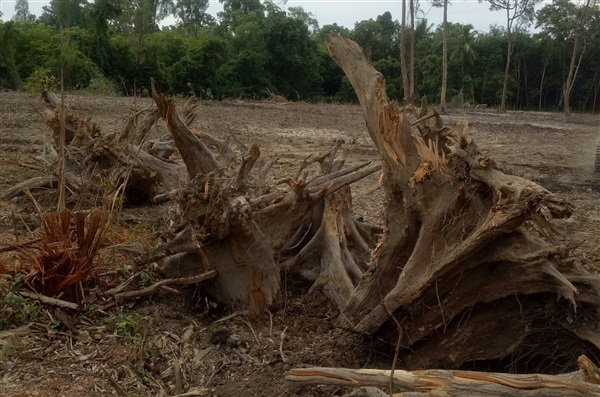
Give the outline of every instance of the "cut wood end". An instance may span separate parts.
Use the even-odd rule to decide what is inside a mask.
[[[600,371],[598,367],[585,355],[580,355],[577,361],[580,368],[584,375],[587,382],[600,385]]]

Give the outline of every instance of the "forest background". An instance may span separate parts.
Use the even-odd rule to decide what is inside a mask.
[[[176,95],[195,95],[205,99],[247,98],[260,99],[276,94],[291,100],[342,102],[355,101],[355,94],[343,73],[331,59],[323,43],[325,35],[333,33],[351,38],[361,45],[373,64],[386,78],[388,95],[394,99],[410,98],[418,101],[424,95],[431,103],[440,103],[443,83],[444,24],[446,28],[447,78],[446,98],[450,105],[467,107],[482,104],[520,110],[560,110],[564,105],[565,92],[570,98],[570,108],[579,111],[600,111],[600,10],[596,1],[555,0],[541,5],[534,0],[489,0],[491,8],[506,5],[507,22],[505,26],[491,26],[487,32],[473,30],[473,25],[448,22],[435,26],[424,19],[417,1],[410,1],[408,9],[403,12],[405,24],[387,11],[376,18],[357,22],[352,30],[336,24],[320,26],[314,16],[300,7],[288,7],[283,3],[255,0],[220,0],[224,9],[215,18],[207,12],[209,0],[94,0],[52,0],[39,17],[30,13],[28,0],[16,0],[14,16],[8,21],[0,21],[0,90],[25,90],[34,92],[58,86],[62,75],[66,89],[113,95],[147,94],[150,77],[157,79],[159,90]],[[407,63],[412,64],[410,96],[403,82],[400,63],[401,33],[403,24]],[[162,22],[169,16],[175,17],[175,25],[165,26]]]

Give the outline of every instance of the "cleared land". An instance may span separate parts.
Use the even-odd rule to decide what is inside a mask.
[[[56,312],[40,310],[37,324],[21,335],[13,334],[10,353],[0,361],[0,395],[17,396],[105,395],[117,392],[108,379],[115,380],[129,395],[172,395],[178,392],[175,372],[180,368],[183,391],[191,387],[206,388],[206,395],[231,396],[293,395],[286,387],[283,377],[287,368],[299,366],[389,367],[394,352],[374,340],[366,340],[333,327],[338,312],[320,295],[305,296],[305,288],[288,279],[284,301],[278,311],[257,319],[239,315],[214,324],[231,313],[213,304],[192,288],[182,289],[182,296],[163,292],[149,298],[96,312],[85,318],[77,318],[74,329],[51,327],[56,321]],[[576,251],[590,267],[600,270],[600,178],[593,173],[600,121],[597,115],[578,115],[566,120],[561,114],[532,112],[454,111],[443,118],[449,126],[463,119],[469,123],[471,135],[500,165],[567,197],[577,209],[571,218],[560,222],[569,239],[581,242]],[[280,158],[278,171],[282,174],[310,154],[326,151],[336,137],[345,139],[349,165],[364,160],[378,160],[378,156],[368,136],[360,108],[354,105],[252,102],[203,102],[194,127],[220,137],[230,132],[246,143],[259,143],[264,157],[276,154]],[[35,170],[23,166],[39,153],[48,130],[40,113],[44,105],[36,95],[0,93],[0,192],[36,174]],[[118,233],[125,249],[103,255],[119,278],[128,276],[128,264],[155,244],[154,236],[167,226],[172,204],[125,208]],[[74,96],[67,96],[68,107],[83,116],[88,115],[106,131],[116,130],[124,124],[130,108],[150,105],[150,99]],[[0,246],[14,244],[16,235],[24,242],[40,223],[34,208],[26,197],[0,203]],[[352,186],[355,211],[371,222],[379,224],[383,197],[376,174]],[[308,396],[331,395],[332,391],[315,388],[299,393]],[[0,260],[14,266],[14,256],[4,255]],[[53,195],[48,193],[46,205],[51,205]]]

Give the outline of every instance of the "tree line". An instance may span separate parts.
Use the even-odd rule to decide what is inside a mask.
[[[271,1],[249,0],[220,0],[224,8],[216,18],[207,13],[209,0],[52,0],[39,17],[30,14],[27,0],[16,0],[14,18],[0,23],[0,89],[36,91],[48,86],[56,86],[62,77],[66,88],[118,94],[146,94],[150,76],[156,79],[160,90],[171,94],[194,95],[207,99],[244,98],[264,98],[276,93],[292,100],[323,101],[354,101],[355,95],[347,79],[331,59],[323,43],[327,34],[334,33],[356,40],[373,64],[386,78],[388,96],[394,99],[419,99],[425,95],[429,102],[463,106],[478,104],[525,110],[557,110],[563,107],[584,111],[600,111],[600,11],[596,0],[576,4],[568,0],[555,0],[534,11],[533,6],[505,26],[491,26],[487,32],[475,31],[472,25],[446,22],[436,27],[420,16],[418,2],[411,0],[409,12],[402,8],[405,24],[386,12],[376,18],[360,21],[351,29],[335,24],[320,26],[312,14],[299,7],[290,7]],[[401,42],[409,47],[407,65],[401,68]],[[495,7],[514,4],[518,6],[525,0],[497,0]],[[176,23],[168,27],[161,23],[168,16],[175,16]],[[410,78],[404,76],[403,70],[410,71]],[[438,5],[448,5],[446,0]]]

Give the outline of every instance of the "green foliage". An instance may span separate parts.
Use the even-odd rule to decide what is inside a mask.
[[[196,34],[204,27],[213,26],[215,22],[214,18],[206,12],[209,4],[209,0],[177,0],[175,4],[175,14],[179,20],[179,25],[192,34]]]
[[[115,83],[111,80],[102,75],[98,75],[97,77],[92,77],[89,82],[89,84],[85,87],[84,91],[88,93],[97,95],[114,96],[118,94],[118,89]]]
[[[150,316],[145,316],[135,313],[118,313],[116,315],[103,319],[106,331],[113,332],[119,336],[131,338],[137,338],[142,336],[142,332],[143,324],[151,320]]]
[[[226,60],[226,42],[220,38],[214,37],[204,37],[200,40],[196,40],[188,42],[185,54],[174,59],[167,71],[167,78],[171,91],[189,93],[202,98],[213,99],[215,94],[219,92],[220,88],[217,84],[217,71],[222,63]]]
[[[281,14],[277,17],[268,18],[265,28],[265,39],[268,50],[268,67],[275,91],[279,94],[291,99],[307,99],[314,95],[319,95],[322,81],[319,58],[316,49],[316,43],[310,39],[307,25],[301,19],[288,18]]]
[[[20,274],[13,275],[9,274],[2,274],[0,277],[0,330],[5,330],[17,325],[25,324],[36,321],[39,316],[40,307],[37,302],[33,302],[17,294],[23,287],[23,281],[24,275]]]
[[[29,4],[28,0],[16,0],[14,8],[15,12],[13,19],[14,21],[27,22],[32,22],[35,20],[35,16],[29,12]]]
[[[40,17],[40,22],[62,29],[68,29],[77,26],[85,26],[86,22],[83,6],[88,1],[84,0],[51,0],[49,5],[43,7],[43,13]]]
[[[178,95],[195,95],[208,99],[238,98],[263,98],[273,93],[297,100],[356,101],[356,96],[340,68],[334,63],[323,43],[327,34],[338,34],[356,40],[386,80],[387,94],[394,99],[402,99],[399,60],[399,23],[388,11],[376,18],[357,22],[352,30],[333,23],[320,28],[314,16],[300,7],[286,7],[285,2],[250,0],[220,0],[224,8],[216,20],[207,13],[208,1],[176,0],[52,0],[38,20],[23,18],[27,13],[27,0],[18,0],[19,16],[16,21],[0,22],[0,89],[19,89],[23,80],[27,90],[37,91],[58,83],[62,72],[66,88],[107,95],[141,93],[148,94],[149,79],[154,76],[160,90]],[[509,73],[507,107],[517,109],[554,109],[560,105],[563,84],[568,71],[575,26],[582,7],[567,0],[554,0],[537,11],[536,34],[517,29],[517,22],[510,29],[514,45]],[[465,102],[497,105],[501,97],[506,56],[507,28],[492,27],[488,32],[477,32],[468,24],[448,23],[448,98],[457,102],[461,91]],[[442,30],[419,18],[415,30],[415,60],[416,100],[425,95],[432,104],[439,101],[442,73]],[[596,60],[600,57],[600,11],[596,8],[584,33],[585,50],[581,51],[571,103],[574,108],[585,109],[600,108],[600,69]],[[530,5],[537,0],[487,0],[494,7],[517,3],[528,6],[523,21],[532,16]],[[158,23],[171,13],[177,24],[160,29]]]
[[[144,340],[146,336],[147,330],[151,323],[152,319],[150,316],[141,315],[137,313],[119,313],[103,319],[104,325],[106,330],[113,333],[118,336],[124,338],[131,353],[132,358],[144,353],[142,349],[144,349]]]
[[[58,81],[49,68],[39,67],[34,70],[34,71],[27,79],[23,87],[29,92],[36,93],[40,93],[45,90],[55,90],[57,87],[57,81]]]
[[[49,65],[53,73],[58,76],[62,75],[65,87],[72,89],[81,89],[86,87],[90,83],[91,79],[102,75],[102,70],[83,52],[82,44],[86,39],[86,32],[77,27],[64,31],[59,35],[55,37],[55,43],[59,50],[57,56],[50,59]]]
[[[0,21],[0,90],[5,89],[18,89],[21,83],[15,58],[16,48],[14,44],[15,36],[18,34],[15,27],[15,23],[11,21],[6,23]]]
[[[48,68],[56,50],[55,43],[55,38],[59,32],[56,28],[42,24],[17,24],[16,29],[17,33],[14,38],[14,46],[19,49],[15,54],[15,61],[20,78],[25,81],[37,68]]]
[[[263,28],[264,17],[262,13],[254,12],[243,13],[240,8],[234,12],[233,25],[233,34],[229,41],[231,50],[230,55],[217,71],[217,81],[221,89],[221,96],[226,97],[242,97],[246,98],[267,97],[269,90],[273,89],[267,70],[269,59],[269,55],[265,38],[265,32]]]

